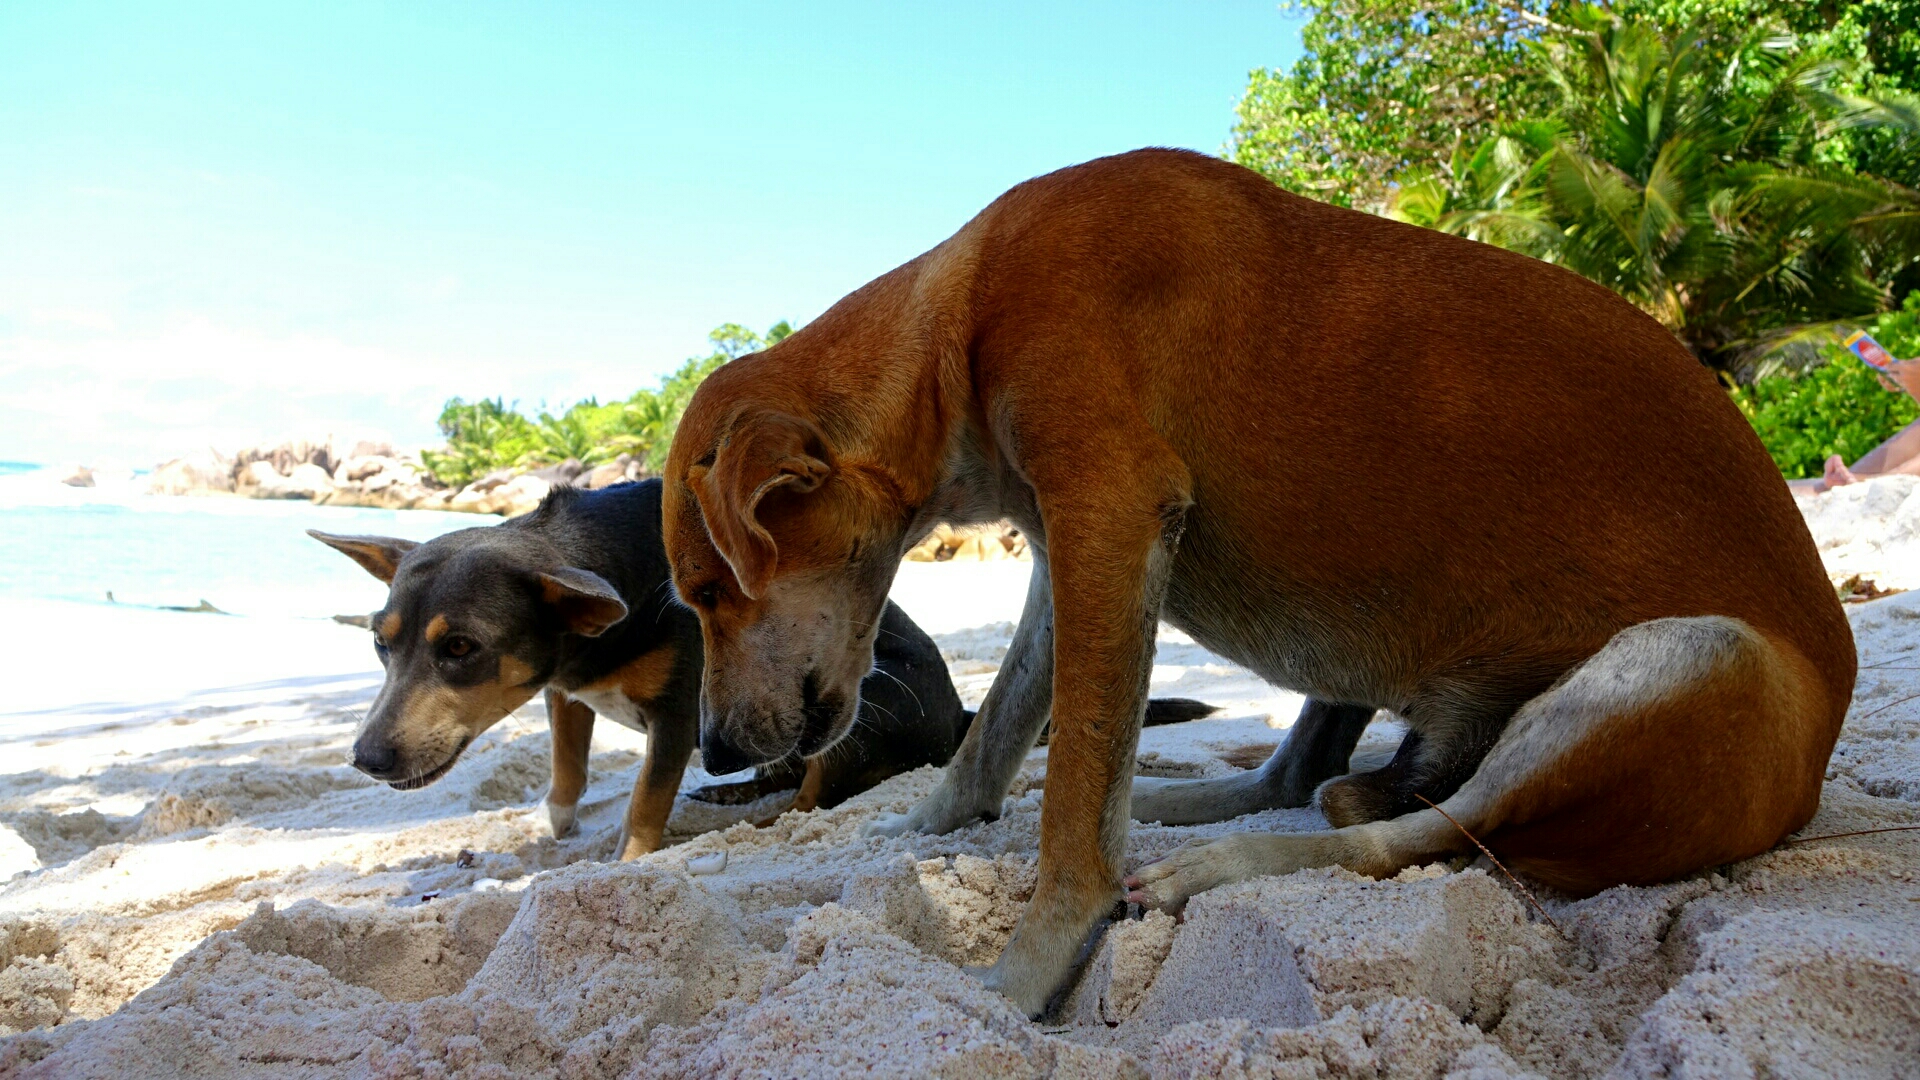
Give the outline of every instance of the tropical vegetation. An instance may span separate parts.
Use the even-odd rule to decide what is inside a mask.
[[[1833,452],[1886,437],[1907,414],[1866,371],[1827,371],[1839,332],[1875,323],[1920,281],[1920,0],[1618,0],[1610,4],[1531,0],[1293,0],[1287,5],[1305,17],[1303,58],[1288,71],[1255,71],[1241,105],[1230,156],[1300,193],[1524,252],[1590,277],[1643,308],[1739,393],[1784,469],[1804,469],[1812,439]],[[1824,401],[1833,417],[1853,407],[1860,420],[1840,428],[1789,402]],[[1801,392],[1785,392],[1801,374],[1812,382]]]
[[[1794,478],[1820,477],[1826,457],[1837,454],[1850,464],[1880,443],[1893,432],[1920,417],[1920,406],[1908,395],[1883,383],[1868,367],[1837,346],[1828,345],[1824,363],[1801,374],[1780,371],[1733,390],[1734,400],[1751,422],[1785,477]],[[1920,356],[1920,293],[1910,293],[1902,310],[1884,315],[1870,323],[1870,333],[1898,356]]]
[[[642,389],[627,398],[603,404],[593,397],[579,401],[557,414],[543,409],[531,417],[498,397],[468,401],[458,396],[446,402],[437,424],[447,443],[442,449],[422,452],[423,465],[438,481],[460,487],[495,470],[532,468],[573,459],[592,467],[627,453],[653,471],[662,465],[681,416],[696,387],[711,372],[731,360],[779,342],[793,331],[789,323],[781,320],[762,334],[730,322],[710,332],[711,353],[689,359],[656,388]]]

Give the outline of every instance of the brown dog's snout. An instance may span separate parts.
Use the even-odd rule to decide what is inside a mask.
[[[749,753],[730,740],[712,725],[702,725],[700,737],[700,745],[703,769],[711,775],[718,776],[743,771],[772,759]]]
[[[710,680],[703,695],[700,740],[705,771],[716,776],[776,761],[794,754],[809,758],[829,748],[844,732],[850,719],[849,697],[844,691],[825,685],[819,671],[810,671],[798,686],[764,687],[728,704],[723,688],[718,694]]]
[[[836,738],[837,721],[846,710],[846,697],[835,691],[823,691],[818,673],[811,671],[803,682],[801,713],[803,720],[797,749],[804,756],[812,756],[826,749]]]
[[[763,690],[731,702],[717,701],[711,692],[702,694],[699,742],[705,771],[716,776],[739,771],[781,759],[793,752],[798,733],[790,722],[796,711],[788,694]]]

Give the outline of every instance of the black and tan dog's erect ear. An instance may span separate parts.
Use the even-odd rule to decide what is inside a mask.
[[[698,501],[713,544],[732,569],[741,589],[750,598],[759,598],[773,575],[777,560],[776,542],[756,517],[762,500],[776,488],[786,487],[800,494],[818,489],[832,471],[824,438],[810,422],[785,414],[769,413],[737,418],[727,438],[718,447],[711,467],[696,465],[688,470],[688,482]]]
[[[597,575],[577,567],[563,567],[557,571],[539,574],[538,578],[542,599],[557,610],[570,632],[589,637],[597,637],[626,617],[629,609],[612,585]]]
[[[383,583],[391,584],[401,560],[407,553],[420,546],[419,542],[397,538],[369,536],[340,536],[309,529],[308,535],[347,555]]]

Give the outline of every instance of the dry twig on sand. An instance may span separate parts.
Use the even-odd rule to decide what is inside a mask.
[[[1564,939],[1565,934],[1529,889],[1476,837],[1448,813],[1423,795],[1416,793],[1416,797],[1438,812],[1450,822],[1478,848],[1523,894],[1545,921]]]

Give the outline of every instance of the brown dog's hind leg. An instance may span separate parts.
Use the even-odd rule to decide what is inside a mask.
[[[551,781],[544,803],[555,838],[565,837],[574,830],[578,803],[587,783],[590,746],[596,715],[590,707],[567,696],[563,691],[550,687],[544,693],[549,716],[551,745]]]
[[[697,741],[697,718],[654,716],[648,715],[648,743],[645,758],[631,796],[615,853],[618,860],[624,862],[659,849],[683,775]]]
[[[1135,777],[1132,788],[1131,815],[1134,820],[1179,825],[1210,823],[1268,809],[1307,806],[1320,782],[1345,772],[1354,747],[1376,711],[1372,706],[1334,704],[1310,699],[1304,704],[1287,737],[1258,769],[1220,778],[1187,780]]]
[[[1410,793],[1410,780],[1413,774],[1413,763],[1422,739],[1418,730],[1408,730],[1391,760],[1384,766],[1370,771],[1342,776],[1325,781],[1316,793],[1320,810],[1335,829],[1395,817],[1419,808],[1420,804]]]
[[[1615,884],[1643,884],[1759,853],[1805,822],[1815,809],[1833,730],[1823,681],[1802,655],[1732,618],[1658,619],[1625,629],[1560,683],[1520,708],[1474,775],[1440,806],[1453,820],[1432,809],[1316,834],[1243,834],[1183,850],[1141,868],[1128,879],[1130,900],[1173,910],[1199,891],[1248,878],[1336,864],[1377,878],[1428,860],[1473,850],[1458,822],[1514,868],[1570,893],[1584,895]]]

